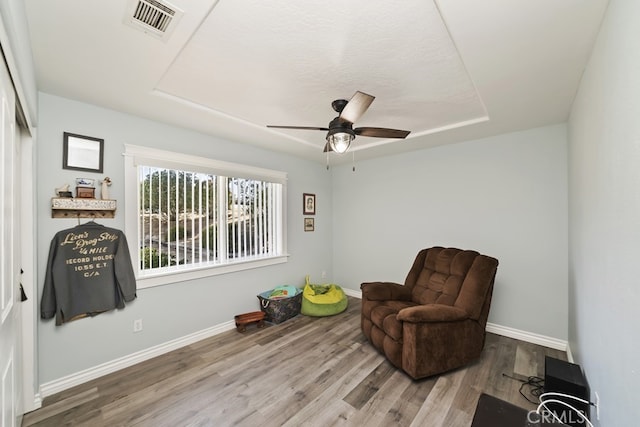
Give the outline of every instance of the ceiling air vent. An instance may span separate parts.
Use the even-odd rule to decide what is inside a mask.
[[[125,19],[125,23],[148,34],[161,39],[166,40],[177,24],[183,12],[167,2],[154,0],[132,0],[127,8]]]

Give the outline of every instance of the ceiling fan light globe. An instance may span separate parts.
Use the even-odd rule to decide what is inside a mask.
[[[338,132],[328,136],[327,139],[332,150],[339,154],[342,154],[346,152],[350,146],[351,141],[353,140],[354,136],[348,133],[344,132]]]

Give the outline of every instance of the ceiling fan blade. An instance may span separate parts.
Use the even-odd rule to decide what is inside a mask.
[[[338,117],[349,122],[353,123],[359,119],[366,111],[369,107],[375,98],[375,97],[359,91],[358,90],[348,102]]]
[[[403,139],[407,137],[410,133],[410,131],[393,129],[386,128],[372,127],[361,127],[353,129],[353,130],[356,135],[371,137],[386,138],[398,138]]]
[[[316,127],[296,126],[286,126],[272,125],[268,125],[265,127],[272,128],[288,129],[309,130],[317,130],[328,131],[329,129],[325,127]]]

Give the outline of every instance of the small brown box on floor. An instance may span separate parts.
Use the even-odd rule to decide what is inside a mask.
[[[76,197],[79,198],[95,198],[95,188],[91,187],[76,187]]]
[[[247,324],[256,323],[258,328],[261,328],[265,326],[264,323],[265,313],[261,311],[257,311],[236,315],[235,320],[236,327],[239,332],[245,332]]]

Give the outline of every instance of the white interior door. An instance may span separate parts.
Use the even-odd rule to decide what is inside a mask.
[[[5,427],[19,426],[22,414],[22,351],[21,340],[20,283],[20,193],[15,189],[19,187],[19,145],[16,140],[15,92],[4,61],[0,61],[0,141],[1,145],[0,156],[0,328],[0,401],[1,407],[0,426]]]

